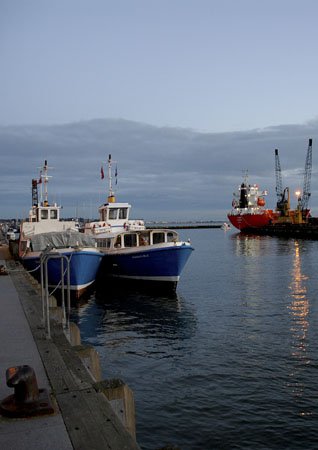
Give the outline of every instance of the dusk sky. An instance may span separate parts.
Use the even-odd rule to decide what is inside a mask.
[[[178,189],[182,190],[182,180],[186,189],[202,189],[197,185],[190,186],[194,179],[199,183],[200,171],[207,191],[206,162],[214,160],[209,174],[223,174],[222,195],[228,185],[224,205],[213,205],[211,198],[221,196],[211,188],[211,196],[201,197],[200,214],[204,215],[205,203],[209,197],[208,211],[215,209],[219,217],[229,208],[233,191],[241,181],[242,171],[253,165],[253,183],[267,171],[264,189],[274,190],[273,149],[281,143],[279,132],[287,126],[299,152],[299,158],[280,155],[289,174],[303,169],[308,138],[315,138],[318,97],[317,80],[318,2],[314,0],[114,0],[0,0],[0,43],[1,61],[0,84],[0,148],[3,161],[0,168],[1,190],[0,216],[4,217],[23,207],[27,211],[29,200],[21,196],[29,187],[24,184],[36,174],[30,172],[43,163],[46,157],[57,170],[66,165],[61,156],[68,154],[67,162],[73,157],[68,184],[81,167],[75,144],[81,141],[79,135],[72,142],[72,131],[66,146],[66,135],[62,154],[54,132],[51,140],[39,138],[37,126],[65,126],[64,134],[69,124],[83,124],[83,129],[93,119],[119,119],[184,133],[193,132],[213,141],[210,151],[192,146],[199,167],[187,167],[182,145],[176,151],[172,172],[178,180]],[[147,186],[148,191],[159,189],[159,175],[167,174],[168,187],[173,188],[168,154],[164,148],[162,164],[151,164],[161,158],[158,142],[148,141],[144,148],[148,156],[146,163],[137,146],[129,155],[123,147],[113,157],[120,160],[127,176],[131,158],[142,159],[142,165],[152,177]],[[119,147],[109,140],[89,147],[91,173],[97,173],[102,160]],[[131,198],[122,199],[134,203],[136,178],[132,175],[126,186]],[[249,149],[247,160],[237,154],[242,145],[233,140],[237,133]],[[279,136],[264,147],[268,130],[274,128]],[[257,153],[253,154],[253,144],[249,138],[251,134],[260,136]],[[178,211],[178,200],[167,204],[167,211]],[[235,171],[230,167],[231,155],[238,160]],[[161,204],[158,217],[170,216]],[[70,196],[69,203],[78,204],[79,198]],[[264,157],[259,148],[268,150],[270,157]],[[18,176],[21,170],[27,170],[26,179]],[[185,205],[181,205],[180,217],[186,215]],[[15,205],[8,208],[8,194]],[[23,149],[23,161],[16,159]],[[293,145],[284,141],[290,152]],[[135,160],[131,166],[139,170]],[[306,126],[312,135],[306,136]],[[97,187],[90,192],[92,199]],[[183,176],[177,172],[181,165]],[[82,154],[86,153],[81,140]],[[303,131],[297,136],[298,126]],[[151,213],[157,213],[154,205]]]
[[[283,124],[300,123],[317,117],[317,82],[318,2],[313,0],[106,0],[2,0],[0,4],[1,98],[0,124],[55,124],[98,118],[122,118],[156,125],[187,127],[210,132],[245,130]]]

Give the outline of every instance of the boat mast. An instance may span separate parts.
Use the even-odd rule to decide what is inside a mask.
[[[108,169],[109,187],[109,191],[108,202],[111,203],[115,202],[115,198],[112,186],[112,182],[111,167],[111,162],[112,164],[111,158],[111,154],[109,154],[108,163]]]
[[[43,201],[43,190],[42,175],[42,169],[40,172],[40,178],[39,183],[41,184],[40,191],[40,204],[42,207]]]
[[[45,160],[45,163],[43,168],[44,170],[44,174],[43,176],[41,171],[40,175],[40,179],[42,183],[42,178],[44,178],[44,206],[48,206],[48,199],[47,188],[48,178],[52,178],[52,176],[48,176],[47,171],[48,168],[52,169],[51,168],[53,167],[48,167],[47,162],[47,160]],[[42,191],[41,193],[41,201],[42,199]]]
[[[245,169],[244,172],[244,183],[246,186],[247,188],[248,186],[249,181],[248,174],[248,169]]]

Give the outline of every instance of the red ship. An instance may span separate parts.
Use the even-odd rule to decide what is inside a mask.
[[[260,191],[256,184],[250,186],[248,179],[248,172],[246,171],[243,183],[238,187],[238,193],[234,193],[234,198],[232,202],[232,209],[228,216],[230,223],[239,230],[242,230],[260,227],[267,225],[273,217],[273,210],[265,209],[265,201],[264,197],[267,195],[267,191]]]

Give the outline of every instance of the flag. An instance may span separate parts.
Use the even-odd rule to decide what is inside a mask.
[[[117,178],[118,174],[117,165],[116,166],[115,176],[116,180],[116,186],[117,184]]]
[[[101,167],[101,179],[104,179],[104,174],[103,167]]]

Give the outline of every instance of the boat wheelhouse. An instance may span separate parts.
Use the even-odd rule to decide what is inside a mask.
[[[86,223],[84,232],[87,234],[92,234],[96,236],[106,232],[125,230],[132,229],[143,229],[145,228],[143,220],[129,220],[129,216],[131,205],[127,203],[118,203],[110,201],[109,202],[100,206],[99,209],[100,220],[95,222]],[[108,197],[112,199],[115,197]]]

